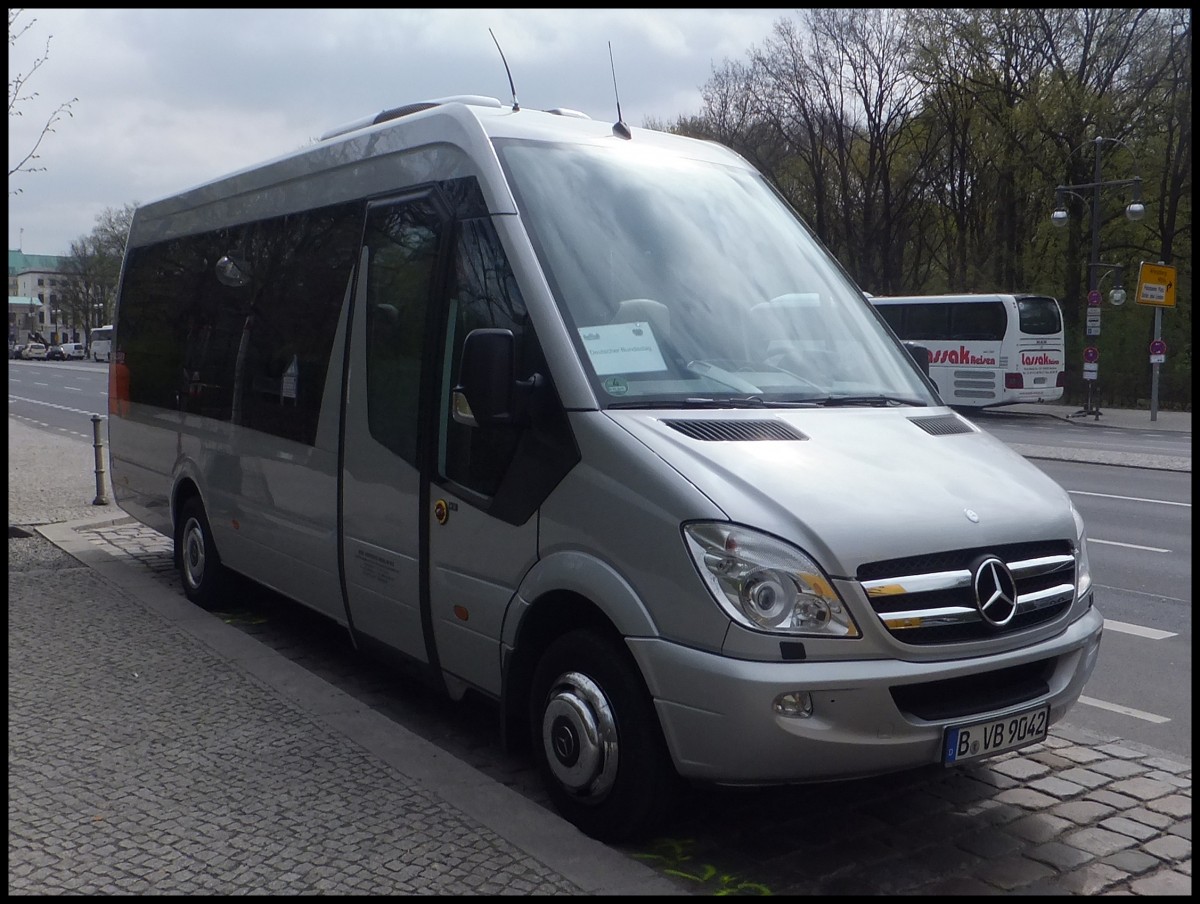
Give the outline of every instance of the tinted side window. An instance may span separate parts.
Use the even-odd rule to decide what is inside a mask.
[[[991,340],[998,341],[1004,338],[1007,326],[1007,314],[1003,301],[990,302],[966,303],[948,305],[951,315],[951,338],[958,340]]]
[[[127,367],[129,400],[133,403],[180,410],[227,421],[231,418],[233,374],[237,345],[245,315],[245,302],[217,282],[212,267],[231,239],[228,229],[203,235],[183,237],[130,251],[125,267],[118,313],[119,348],[115,349]]]
[[[437,259],[444,223],[428,199],[421,199],[374,209],[368,214],[364,245],[369,249],[366,292],[366,374],[369,430],[374,438],[415,466],[417,461],[421,366],[427,319],[434,289]]]
[[[531,370],[529,347],[532,341],[525,304],[490,219],[473,219],[458,223],[454,271],[449,289],[449,308],[446,356],[447,369],[444,375],[440,418],[444,432],[441,474],[483,495],[494,495],[512,460],[519,437],[518,428],[507,426],[472,428],[456,423],[449,415],[449,392],[459,371],[462,350],[466,335],[473,329],[495,327],[511,330],[516,340],[518,378],[525,378]]]
[[[235,422],[278,436],[310,444],[314,441],[338,317],[345,299],[361,231],[362,205],[352,204],[281,217],[249,226],[243,241],[250,269],[252,304],[244,323],[235,368]]]
[[[347,204],[171,240],[131,252],[120,301],[120,344],[129,372],[129,401],[204,415],[309,444],[314,441],[334,333],[354,264],[362,219],[362,204]],[[217,263],[228,255],[239,259],[244,280],[235,283],[217,278]]]
[[[904,330],[900,335],[901,339],[947,340],[951,338],[950,327],[950,309],[947,304],[917,303],[905,306]]]

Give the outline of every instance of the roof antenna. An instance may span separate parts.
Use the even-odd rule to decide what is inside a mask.
[[[609,41],[608,46],[610,57],[610,65],[612,71],[618,118],[617,122],[613,126],[613,134],[624,139],[631,139],[632,135],[630,129],[623,120],[621,113],[615,71],[611,46],[611,41]]]
[[[512,108],[513,112],[518,112],[520,109],[517,99],[515,88],[511,74],[507,63],[501,48],[491,28],[489,28],[489,32],[493,38],[504,64],[508,78],[513,99],[513,104]]]

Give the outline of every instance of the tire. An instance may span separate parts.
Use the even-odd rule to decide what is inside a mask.
[[[545,651],[535,671],[530,695],[530,724],[533,755],[547,792],[560,814],[586,834],[604,842],[632,841],[647,835],[660,825],[679,793],[681,782],[671,763],[653,705],[632,658],[624,647],[589,630],[575,630],[556,639]]]
[[[219,556],[204,509],[199,497],[194,496],[186,502],[181,511],[176,534],[175,551],[185,593],[189,600],[204,609],[211,609],[220,602],[227,584],[227,576]]]

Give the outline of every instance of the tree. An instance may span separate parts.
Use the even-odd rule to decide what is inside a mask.
[[[1066,229],[1055,229],[1050,218],[1059,185],[1085,186],[1094,180],[1096,138],[1100,137],[1105,181],[1139,176],[1146,219],[1131,223],[1122,215],[1131,195],[1104,190],[1097,215],[1101,276],[1111,288],[1122,273],[1131,296],[1138,262],[1162,260],[1178,267],[1177,308],[1165,315],[1162,327],[1169,351],[1159,396],[1167,405],[1191,406],[1191,11],[1186,9],[997,8],[909,10],[812,9],[776,22],[762,46],[749,48],[744,62],[726,61],[703,87],[704,104],[698,116],[679,116],[673,131],[718,140],[745,155],[801,213],[861,286],[878,294],[980,291],[1044,293],[1060,300],[1067,324],[1067,399],[1082,399],[1083,315],[1089,276],[1090,191],[1071,192],[1062,199],[1073,211]],[[1144,399],[1151,311],[1141,305],[1105,306],[1104,382],[1097,403],[1128,405]]]
[[[71,106],[78,101],[77,97],[59,104],[47,117],[34,143],[15,164],[10,162],[9,177],[21,172],[32,173],[44,171],[45,167],[36,166],[34,162],[39,159],[38,151],[47,135],[55,131],[54,126],[58,124],[64,116],[72,117]],[[49,58],[49,47],[52,36],[48,36],[42,55],[35,58],[27,72],[15,74],[8,83],[8,113],[10,118],[23,116],[22,107],[36,99],[39,93],[28,91],[28,82]],[[11,55],[17,40],[28,32],[36,23],[38,19],[32,19],[25,23],[19,22],[25,11],[21,9],[9,9],[8,14],[8,40]],[[10,194],[20,194],[22,189],[10,189]]]
[[[112,309],[129,230],[137,204],[132,202],[121,209],[107,208],[95,217],[96,224],[91,233],[72,241],[63,270],[69,279],[63,294],[62,308],[70,314],[70,319],[89,328],[111,322]]]

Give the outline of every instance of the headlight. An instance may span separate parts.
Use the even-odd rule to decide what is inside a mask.
[[[684,538],[700,573],[719,604],[737,622],[751,628],[786,634],[831,637],[859,637],[859,630],[839,595],[814,561],[799,549],[775,538],[748,528],[722,523],[701,522],[684,525]]]
[[[1091,588],[1092,582],[1087,547],[1086,528],[1081,515],[1072,503],[1071,512],[1075,523],[1076,531],[1075,565],[1076,573],[1077,599],[1081,599]]]

